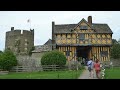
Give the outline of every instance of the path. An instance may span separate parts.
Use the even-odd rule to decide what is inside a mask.
[[[89,72],[87,68],[87,66],[85,66],[85,69],[78,79],[97,79],[96,76],[95,72],[94,71],[94,76],[96,77],[92,78],[89,78]]]

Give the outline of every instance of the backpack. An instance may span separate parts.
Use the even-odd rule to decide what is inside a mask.
[[[88,66],[88,70],[91,71],[93,69],[91,67],[92,63],[92,61]]]

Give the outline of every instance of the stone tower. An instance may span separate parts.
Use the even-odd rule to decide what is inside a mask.
[[[34,48],[34,28],[32,31],[30,28],[30,31],[26,30],[20,30],[16,29],[15,31],[14,27],[11,27],[11,31],[6,32],[6,38],[5,45],[5,49],[9,49],[15,53],[16,54],[28,54],[30,50],[30,48],[31,50],[33,46]]]

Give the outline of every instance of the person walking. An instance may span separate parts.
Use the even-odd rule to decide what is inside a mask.
[[[89,78],[94,78],[94,69],[93,71],[94,67],[94,63],[92,59],[90,59],[87,63],[88,68],[89,72]]]
[[[99,80],[100,78],[100,64],[98,58],[94,64],[94,67],[96,72],[96,76]]]

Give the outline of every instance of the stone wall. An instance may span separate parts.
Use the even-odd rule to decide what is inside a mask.
[[[41,58],[44,53],[45,52],[40,52],[42,53],[33,53],[32,56],[26,55],[17,55],[18,64],[21,66],[26,66],[39,67],[41,64]]]
[[[120,59],[111,59],[111,61],[112,61],[114,66],[120,66]]]

